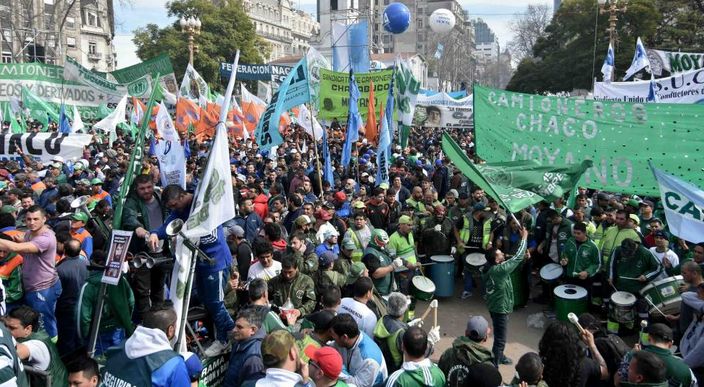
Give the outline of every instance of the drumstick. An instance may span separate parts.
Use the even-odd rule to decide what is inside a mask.
[[[433,307],[434,319],[433,327],[437,327],[437,300],[433,300],[431,303],[431,307]]]
[[[432,309],[432,304],[428,306],[428,307],[420,318],[422,320],[423,320],[428,316],[430,312],[433,308]]]
[[[648,297],[644,297],[645,300],[657,311],[664,317],[666,317],[666,314],[663,313]]]
[[[577,327],[580,331],[580,333],[584,333],[584,329],[579,322],[578,318],[575,313],[571,312],[568,315],[568,320]]]

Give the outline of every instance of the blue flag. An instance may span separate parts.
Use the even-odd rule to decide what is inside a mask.
[[[656,83],[655,83],[653,75],[651,73],[651,78],[649,86],[649,91],[647,99],[647,102],[651,102],[655,103],[659,102],[659,98],[656,92]]]
[[[65,104],[64,106],[63,102],[60,108],[59,121],[58,123],[59,125],[58,129],[59,133],[64,134],[70,134],[71,132],[71,126],[67,117],[65,109]]]
[[[349,26],[349,48],[348,52],[350,68],[357,73],[365,73],[369,72],[370,63],[369,50],[368,21],[363,20]]]
[[[322,151],[324,162],[323,179],[329,183],[331,187],[335,187],[332,166],[332,161],[330,155],[326,131],[323,129],[322,143],[322,147],[323,147]]]
[[[356,81],[354,77],[354,73],[350,70],[349,93],[349,110],[347,124],[347,130],[345,142],[343,145],[342,156],[341,160],[343,167],[347,168],[350,162],[352,146],[359,139],[358,130],[362,122],[362,120],[358,110],[358,101],[360,94]]]
[[[607,52],[607,54],[604,60],[601,70],[603,77],[603,82],[611,82],[613,73],[614,65],[614,52],[613,47],[610,42]]]
[[[261,117],[256,129],[255,134],[256,141],[260,148],[260,151],[265,151],[284,142],[279,130],[280,116],[287,110],[310,101],[309,79],[306,58],[304,57],[290,71],[277,92],[273,95],[270,103],[265,110]]]
[[[387,98],[383,120],[381,124],[381,129],[379,135],[379,145],[377,151],[377,167],[376,184],[389,183],[389,169],[392,133],[393,127],[393,122],[394,100],[393,96],[394,76],[392,75],[389,89],[389,93]]]

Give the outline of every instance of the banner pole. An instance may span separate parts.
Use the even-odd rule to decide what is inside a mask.
[[[316,168],[318,177],[318,181],[320,192],[320,197],[324,197],[322,178],[323,179],[321,172],[320,165],[320,161],[318,149],[318,145],[317,141],[315,137],[315,128],[313,122],[313,118],[312,116],[313,112],[310,104],[306,104],[307,108],[309,112],[309,123],[312,130],[313,136],[313,140],[315,152],[316,164]]]

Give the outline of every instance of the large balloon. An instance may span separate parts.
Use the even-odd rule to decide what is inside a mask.
[[[402,3],[391,3],[384,9],[383,16],[383,25],[385,30],[394,34],[399,34],[406,31],[410,24],[410,11],[407,6]]]
[[[434,32],[439,33],[445,33],[451,31],[455,25],[456,21],[455,15],[451,11],[447,9],[437,9],[430,15],[429,19],[429,23],[430,27]]]

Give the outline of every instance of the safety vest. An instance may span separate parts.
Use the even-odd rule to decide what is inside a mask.
[[[466,244],[469,242],[471,235],[471,231],[475,220],[471,215],[463,215],[463,226],[459,232],[460,239]],[[488,244],[490,240],[491,228],[491,220],[484,220],[482,227],[482,249],[485,249]]]
[[[0,265],[0,278],[7,279],[18,266],[22,265],[23,261],[23,256],[16,254],[4,263]],[[12,254],[14,253],[9,253]]]
[[[23,342],[31,340],[38,340],[45,344],[49,352],[51,361],[49,367],[46,372],[51,375],[52,381],[52,386],[68,386],[68,373],[61,359],[56,346],[48,335],[45,330],[39,330],[41,331],[34,332],[25,338],[17,339],[18,342]],[[38,385],[42,384],[40,378],[35,379],[34,373],[30,378],[31,385]]]
[[[347,231],[351,233],[351,238],[356,248],[355,248],[351,254],[351,260],[354,262],[360,262],[363,256],[364,250],[364,249],[354,229],[351,228]]]
[[[405,261],[410,263],[415,264],[417,261],[415,253],[415,245],[413,235],[411,232],[406,237],[402,236],[398,231],[391,235],[388,246],[389,250],[395,249],[395,256]]]
[[[91,196],[92,202],[92,203],[96,203],[93,206],[93,207],[101,200],[109,196],[109,193],[107,191],[101,190],[100,192]]]
[[[179,355],[173,350],[165,350],[153,353],[146,356],[133,359],[128,358],[124,349],[125,344],[123,342],[122,345],[108,350],[106,354],[108,360],[103,370],[102,386],[152,386],[151,377],[154,372],[171,359]]]
[[[35,193],[40,194],[46,189],[46,184],[41,181],[40,181],[31,185],[31,188]]]
[[[83,244],[84,240],[89,237],[93,237],[92,236],[85,228],[81,228],[79,232],[76,232],[72,230],[70,232],[71,237],[77,240],[82,244]]]

